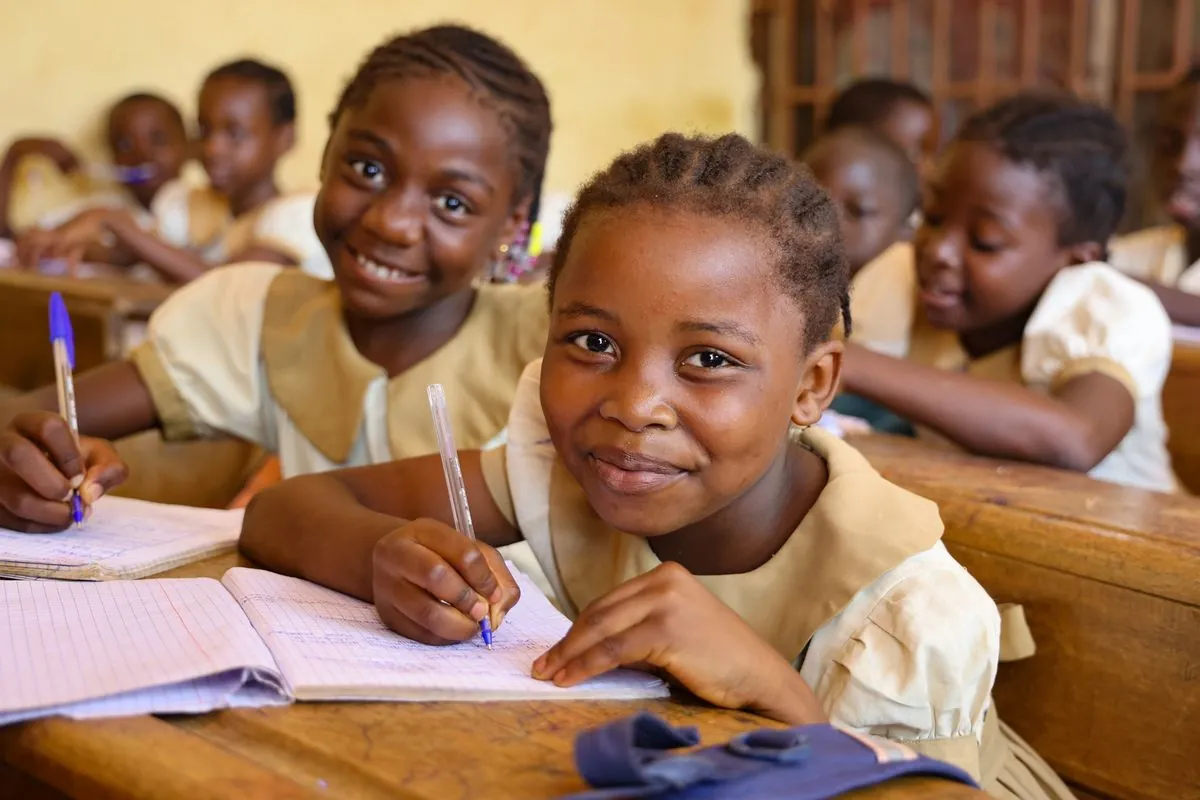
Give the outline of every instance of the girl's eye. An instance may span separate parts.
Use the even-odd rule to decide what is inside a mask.
[[[435,202],[438,208],[450,216],[464,216],[469,210],[465,202],[461,197],[451,194],[445,194],[436,198]]]
[[[357,175],[369,184],[376,185],[381,183],[384,171],[381,165],[376,162],[362,159],[355,159],[350,162],[350,166]]]
[[[584,333],[575,335],[569,340],[576,346],[595,354],[612,354],[614,350],[611,340],[601,334],[595,333]]]
[[[732,365],[732,360],[727,356],[717,351],[708,350],[699,352],[694,354],[684,361],[685,365],[697,367],[708,370],[712,370]]]
[[[989,253],[993,253],[999,251],[1003,245],[993,242],[984,241],[977,238],[972,238],[971,243],[972,247],[980,252]]]

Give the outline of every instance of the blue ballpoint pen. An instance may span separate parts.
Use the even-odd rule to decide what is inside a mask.
[[[73,372],[75,360],[75,350],[71,321],[61,294],[55,291],[50,298],[49,313],[50,335],[54,359],[59,412],[65,419],[77,445],[79,441],[78,425],[73,384]],[[73,520],[76,526],[82,525],[84,520],[83,506],[78,484],[82,482],[82,475],[72,482],[71,503]]]
[[[449,421],[444,391],[440,383],[427,386],[427,392],[434,421],[446,482],[450,497],[453,519],[457,529],[473,541],[476,540],[466,494],[465,486]],[[481,636],[488,650],[492,649],[493,636],[489,619],[491,608],[480,622]]]

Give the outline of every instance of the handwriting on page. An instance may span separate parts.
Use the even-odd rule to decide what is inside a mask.
[[[247,671],[274,672],[275,666],[269,652],[251,628],[243,612],[218,582],[208,579],[95,582],[26,581],[0,582],[0,693],[0,724],[13,715],[81,703],[97,706],[92,712],[108,714],[205,710],[227,704],[212,693],[215,686],[204,683],[189,688],[185,683],[224,674],[232,678],[223,684],[226,696],[246,680],[238,677]],[[87,705],[77,710],[87,716]]]
[[[666,695],[663,683],[643,673],[617,671],[570,690],[530,678],[531,662],[565,634],[570,624],[525,576],[517,574],[523,597],[496,633],[492,652],[476,639],[445,647],[425,646],[387,630],[371,605],[303,581],[257,570],[235,568],[226,573],[224,582],[269,647],[296,699],[389,699],[404,700],[570,698],[616,699]]]
[[[117,497],[107,497],[98,501],[86,526],[50,535],[27,535],[0,529],[0,575],[94,579],[98,578],[138,577],[235,547],[239,532],[242,512],[170,506]]]

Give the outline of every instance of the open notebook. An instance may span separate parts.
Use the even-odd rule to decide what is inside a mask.
[[[149,713],[198,713],[220,708],[280,705],[296,700],[469,701],[543,699],[633,699],[667,696],[666,684],[647,674],[620,669],[568,690],[529,677],[532,661],[565,634],[570,624],[527,577],[515,571],[523,596],[496,632],[492,652],[476,639],[447,647],[424,646],[385,629],[372,605],[301,580],[255,569],[233,568],[219,582],[211,578],[83,583],[32,580],[0,584],[0,725],[53,714],[81,718]]]
[[[91,517],[84,526],[53,534],[22,534],[0,527],[0,578],[52,578],[66,580],[107,580],[140,578],[235,549],[243,516],[242,510],[216,510],[167,505],[117,497],[104,497],[95,504]]]

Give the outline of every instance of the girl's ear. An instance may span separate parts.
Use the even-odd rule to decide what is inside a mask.
[[[792,422],[799,426],[809,426],[817,423],[836,395],[839,387],[845,343],[839,340],[831,340],[816,347],[807,356],[801,383],[798,388],[792,416]]]
[[[296,142],[295,127],[294,123],[289,122],[278,126],[274,134],[274,152],[277,159],[281,158],[293,148]]]
[[[1077,265],[1100,261],[1105,261],[1107,248],[1103,243],[1088,241],[1071,245],[1065,248],[1068,264]]]

